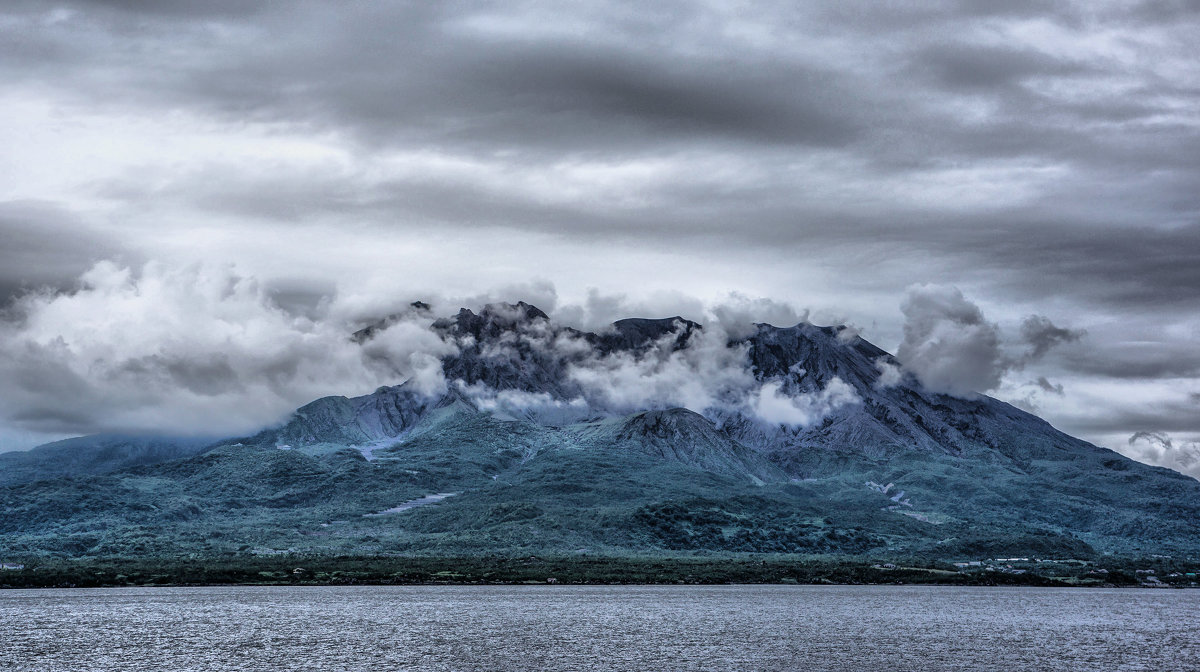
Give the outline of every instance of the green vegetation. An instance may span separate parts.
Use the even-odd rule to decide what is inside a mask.
[[[356,447],[320,442],[289,449],[250,440],[223,445],[198,455],[99,475],[47,479],[0,486],[0,562],[24,563],[33,570],[0,573],[0,582],[27,581],[30,585],[284,581],[340,582],[507,581],[595,581],[1002,582],[1119,583],[1141,566],[1111,567],[1109,576],[1046,572],[1046,566],[959,570],[952,562],[1018,557],[1071,559],[1099,563],[1108,557],[1200,556],[1200,532],[1194,481],[1162,477],[1149,466],[1110,472],[1091,463],[1103,453],[1060,451],[1019,468],[1010,463],[910,450],[880,456],[812,451],[804,479],[766,478],[771,470],[728,445],[727,439],[701,436],[705,428],[686,413],[657,414],[651,434],[640,434],[646,415],[559,428],[496,418],[461,405],[434,410],[402,438],[373,446],[371,462]],[[557,558],[529,570],[512,558]],[[678,426],[688,432],[678,451],[668,439]],[[277,574],[300,566],[310,574]],[[414,502],[422,505],[388,513],[395,507]],[[910,569],[874,569],[887,563]]]

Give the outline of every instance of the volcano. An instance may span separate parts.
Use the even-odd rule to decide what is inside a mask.
[[[89,437],[0,457],[6,476],[0,483],[0,533],[5,556],[119,557],[282,553],[321,555],[558,553],[667,555],[808,554],[944,559],[1004,555],[1075,558],[1200,552],[1200,482],[1171,470],[1143,464],[1062,433],[1030,413],[984,395],[952,396],[927,389],[889,354],[843,327],[751,325],[735,333],[679,318],[621,320],[595,333],[562,326],[533,305],[495,304],[428,322],[454,353],[441,357],[439,380],[406,380],[363,396],[322,398],[305,405],[276,427],[200,447],[170,440],[117,442]],[[396,316],[364,327],[350,337],[365,348],[386,337]]]

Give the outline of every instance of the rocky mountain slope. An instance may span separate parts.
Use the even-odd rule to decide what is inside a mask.
[[[434,321],[432,328],[456,351],[442,359],[444,385],[433,392],[412,380],[362,396],[321,398],[299,409],[285,423],[202,451],[69,474],[75,478],[9,479],[0,490],[0,542],[6,555],[65,555],[295,553],[829,553],[946,558],[991,554],[1079,557],[1102,553],[1200,553],[1200,482],[1175,472],[1141,464],[1063,434],[1036,417],[984,395],[967,399],[932,393],[901,371],[890,355],[847,330],[803,324],[782,328],[762,324],[733,334],[678,318],[621,320],[599,334],[558,326],[536,307],[500,304]],[[353,335],[363,345],[385,335],[392,322],[386,319]]]

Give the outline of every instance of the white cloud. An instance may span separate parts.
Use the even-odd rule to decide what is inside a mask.
[[[302,404],[324,395],[362,393],[412,377],[420,390],[434,394],[444,388],[438,356],[454,351],[427,328],[431,319],[414,315],[395,323],[364,348],[349,339],[350,325],[336,316],[336,305],[321,320],[295,315],[277,307],[261,284],[226,267],[195,265],[175,270],[152,262],[139,271],[103,261],[82,276],[78,288],[70,293],[34,293],[23,296],[13,307],[14,318],[0,323],[0,394],[6,402],[0,411],[6,423],[38,432],[157,431],[203,434],[227,434],[254,430],[277,419]]]
[[[1200,441],[1178,441],[1168,434],[1161,432],[1142,432],[1134,433],[1128,440],[1125,452],[1131,457],[1140,461],[1155,465],[1167,467],[1196,478],[1200,480]]]
[[[808,427],[846,406],[861,401],[851,386],[835,376],[821,391],[809,393],[787,391],[782,380],[756,381],[744,345],[730,345],[730,335],[719,322],[693,333],[685,348],[674,348],[681,328],[662,337],[645,353],[622,352],[599,358],[592,357],[571,365],[568,375],[582,386],[594,407],[617,412],[627,412],[649,408],[683,407],[702,414],[710,414],[715,411],[741,413],[769,424]]]
[[[633,317],[658,318],[679,316],[696,321],[703,321],[706,314],[705,304],[695,297],[676,291],[659,290],[646,292],[635,299],[623,293],[604,293],[594,287],[589,287],[581,300],[559,306],[552,314],[557,323],[595,332],[607,331],[615,320]]]
[[[750,406],[755,416],[768,424],[798,427],[809,427],[819,422],[826,417],[844,407],[861,402],[860,398],[853,388],[839,378],[833,377],[823,389],[812,394],[787,394],[783,392],[783,383],[779,381],[766,381],[751,399]]]
[[[749,336],[755,332],[755,324],[764,323],[780,327],[788,327],[808,321],[809,311],[797,309],[787,303],[765,298],[753,298],[734,291],[728,297],[711,308],[710,313],[726,332],[735,338]]]
[[[367,304],[361,294],[343,298],[334,286],[320,286],[302,298],[303,310],[281,306],[277,290],[228,266],[196,264],[180,268],[149,262],[141,270],[102,261],[81,277],[74,291],[29,293],[19,298],[0,327],[0,393],[6,402],[0,413],[0,423],[15,430],[45,434],[139,431],[225,435],[254,431],[319,396],[360,394],[406,380],[428,396],[447,391],[441,359],[473,344],[445,342],[431,327],[437,311],[409,308],[389,312],[368,339],[352,339]],[[567,422],[593,412],[631,412],[650,408],[735,409],[785,424],[807,424],[841,403],[839,382],[818,395],[785,402],[777,386],[764,397],[750,367],[745,345],[733,345],[725,324],[745,325],[753,314],[787,323],[802,314],[778,303],[735,295],[711,310],[720,319],[692,334],[685,347],[677,347],[678,330],[663,336],[644,350],[599,356],[586,341],[538,319],[486,345],[483,357],[520,360],[520,347],[532,347],[545,362],[563,362],[566,387],[580,390],[576,397],[458,385],[484,410],[551,422]],[[578,313],[590,318],[625,305],[623,299],[605,299],[595,292]],[[502,295],[530,292],[555,305],[554,285],[539,282],[497,291]],[[697,300],[663,295],[657,305],[690,308],[701,318],[707,309]],[[491,302],[499,293],[475,296],[477,303]],[[450,303],[428,296],[444,309]],[[782,403],[792,403],[782,416]]]
[[[533,393],[514,389],[497,390],[482,384],[467,385],[459,379],[455,386],[481,410],[500,415],[528,419],[551,425],[566,424],[577,422],[587,416],[591,410],[587,401],[580,396],[567,400],[559,399],[546,392]]]
[[[651,408],[683,407],[701,413],[709,409],[729,404],[734,397],[738,399],[756,383],[749,368],[745,348],[740,346],[728,347],[729,336],[716,325],[693,333],[686,347],[675,349],[678,330],[660,337],[645,353],[619,352],[603,357],[591,358],[572,364],[568,370],[568,376],[577,383],[604,408],[629,412]]]
[[[875,367],[881,373],[876,382],[876,386],[880,389],[885,389],[894,387],[902,382],[903,378],[903,372],[900,366],[893,363],[886,358],[880,357],[875,362]]]

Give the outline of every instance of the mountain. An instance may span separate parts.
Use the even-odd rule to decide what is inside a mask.
[[[143,465],[154,464],[187,457],[201,452],[213,443],[212,438],[147,436],[102,434],[67,439],[43,445],[27,451],[0,453],[0,486],[50,479],[104,474]]]
[[[439,390],[410,380],[358,397],[327,397],[302,406],[284,423],[245,437],[129,462],[81,459],[69,478],[9,478],[0,489],[0,553],[6,557],[279,554],[647,554],[832,553],[878,557],[916,556],[941,559],[1003,555],[1085,558],[1103,554],[1200,553],[1200,480],[1146,465],[1063,434],[1035,416],[984,395],[962,398],[932,392],[901,370],[890,355],[846,329],[802,324],[784,328],[761,324],[733,333],[676,318],[622,320],[595,334],[557,325],[538,308],[521,303],[493,305],[432,321],[431,329],[457,351],[441,360],[445,381]],[[366,346],[403,317],[394,315],[352,335]],[[30,454],[58,455],[47,447]]]

